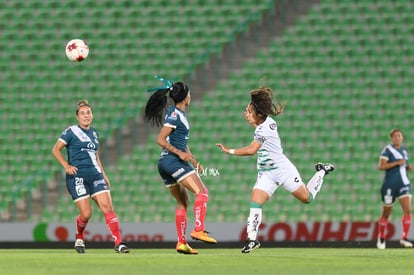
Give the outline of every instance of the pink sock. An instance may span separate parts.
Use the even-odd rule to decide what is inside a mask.
[[[380,238],[384,238],[385,240],[386,236],[386,231],[385,233],[388,223],[388,219],[386,219],[382,217],[381,216],[378,222],[378,224],[379,234]]]
[[[80,215],[78,215],[76,221],[76,239],[84,239],[84,231],[88,223],[88,219],[87,221],[84,221],[82,220]]]
[[[111,233],[115,243],[115,245],[117,245],[122,242],[121,236],[120,233],[120,228],[118,219],[114,211],[112,211],[105,214],[104,215],[107,226]]]
[[[176,228],[178,241],[182,243],[186,243],[186,235],[187,219],[186,217],[187,213],[186,209],[177,209],[176,212],[175,216],[176,224]]]
[[[401,239],[405,239],[408,238],[408,235],[411,223],[411,215],[403,215],[402,220],[402,235]]]
[[[208,197],[208,193],[206,192],[201,192],[196,196],[194,204],[195,228],[195,231],[199,232],[200,231],[204,231],[204,224],[207,208]]]

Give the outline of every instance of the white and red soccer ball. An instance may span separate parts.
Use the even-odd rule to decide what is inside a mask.
[[[70,61],[77,62],[79,62],[87,58],[87,57],[89,53],[89,48],[85,41],[80,39],[72,39],[67,43],[65,51],[66,51],[66,55]]]

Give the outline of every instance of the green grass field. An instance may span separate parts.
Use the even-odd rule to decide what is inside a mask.
[[[329,274],[414,274],[414,249],[393,248],[384,250],[380,250],[368,248],[260,248],[248,254],[242,255],[239,249],[199,249],[199,255],[184,255],[176,253],[174,249],[133,249],[130,254],[118,255],[110,249],[89,249],[86,254],[78,254],[71,249],[0,249],[0,274],[29,274],[33,275],[42,274],[83,274],[87,275],[100,274],[163,274],[167,275],[178,274],[184,275],[188,274],[195,275],[207,274],[211,275],[232,274],[310,274],[314,275]]]

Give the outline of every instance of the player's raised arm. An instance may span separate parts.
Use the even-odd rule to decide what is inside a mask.
[[[226,147],[226,146],[220,143],[216,144],[216,146],[220,148],[221,151],[227,154],[229,154],[241,156],[247,156],[256,154],[259,149],[261,148],[262,144],[259,142],[255,140],[253,140],[249,145],[244,147],[238,148],[234,148],[234,149]]]

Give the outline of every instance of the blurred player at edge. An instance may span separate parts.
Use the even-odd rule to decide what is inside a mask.
[[[377,241],[377,249],[386,249],[386,229],[388,224],[388,220],[392,210],[393,204],[397,198],[403,211],[402,222],[402,235],[400,241],[400,245],[403,247],[410,248],[414,246],[408,239],[409,230],[411,225],[411,189],[410,182],[407,176],[407,171],[412,171],[412,165],[408,163],[409,157],[408,153],[405,147],[402,146],[403,140],[403,134],[401,130],[394,128],[390,133],[391,143],[383,148],[379,161],[379,170],[385,171],[385,174],[381,190],[381,197],[383,205],[382,209],[382,213],[379,219],[378,224],[379,233]]]
[[[78,124],[68,127],[61,135],[52,149],[52,154],[66,171],[66,187],[77,207],[79,211],[76,221],[76,239],[74,247],[78,253],[85,253],[84,231],[92,214],[92,210],[90,200],[92,198],[101,210],[104,216],[106,224],[111,233],[115,243],[115,252],[120,253],[129,253],[130,249],[126,245],[121,239],[119,222],[113,208],[109,187],[110,183],[106,175],[98,153],[99,140],[97,130],[91,126],[93,118],[92,108],[85,99],[78,102],[76,110],[76,115]],[[68,160],[65,159],[62,153],[63,147],[66,147],[68,155]]]
[[[326,164],[318,163],[315,165],[316,173],[305,186],[297,169],[288,158],[284,155],[275,120],[270,115],[276,116],[282,112],[284,108],[283,104],[275,105],[272,100],[272,91],[270,88],[263,87],[250,91],[251,99],[245,110],[244,115],[246,119],[255,129],[253,141],[246,147],[231,149],[222,144],[215,144],[225,153],[240,156],[244,156],[258,154],[257,163],[257,168],[258,172],[257,179],[252,191],[250,205],[250,212],[247,222],[247,239],[242,249],[242,253],[247,253],[260,246],[257,236],[262,219],[262,206],[273,194],[279,186],[283,186],[289,192],[303,203],[309,203],[313,201],[320,190],[322,186],[324,176],[334,170],[334,166],[328,163]]]
[[[175,215],[177,235],[178,241],[176,247],[177,253],[190,254],[198,254],[197,250],[190,247],[186,240],[187,214],[187,208],[189,204],[187,189],[195,194],[194,210],[195,222],[195,227],[191,234],[191,238],[209,243],[218,243],[215,239],[209,236],[204,227],[204,222],[207,210],[208,194],[208,190],[193,167],[198,168],[198,172],[202,172],[202,167],[192,154],[188,145],[190,126],[185,113],[187,108],[190,104],[191,99],[189,86],[182,82],[172,82],[157,76],[155,77],[166,84],[161,87],[154,88],[147,90],[153,93],[147,102],[145,109],[145,121],[161,128],[156,140],[157,144],[163,149],[158,162],[158,167],[159,173],[166,186],[177,202],[177,206]],[[168,97],[173,100],[173,104],[167,108]],[[192,162],[192,167],[188,162]]]

